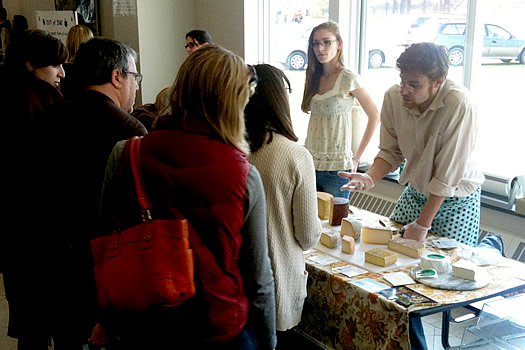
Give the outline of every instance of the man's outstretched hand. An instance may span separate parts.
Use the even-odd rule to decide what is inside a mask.
[[[341,191],[349,190],[366,191],[374,186],[374,182],[372,178],[368,174],[364,173],[345,172],[341,171],[337,173],[341,177],[349,179],[349,182],[341,187]]]

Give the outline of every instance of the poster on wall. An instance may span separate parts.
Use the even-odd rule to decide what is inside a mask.
[[[83,24],[87,26],[92,30],[95,35],[98,35],[100,31],[99,29],[98,10],[98,0],[55,0],[55,10],[60,11],[64,11],[69,10],[78,12],[78,24]]]
[[[75,11],[35,11],[35,16],[38,29],[46,30],[66,44],[66,40],[69,29],[74,26],[77,22],[76,18],[77,18]]]
[[[113,13],[114,17],[136,16],[137,12],[136,0],[113,0]]]

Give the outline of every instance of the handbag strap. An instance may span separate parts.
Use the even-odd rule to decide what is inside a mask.
[[[151,212],[152,208],[152,204],[146,192],[143,181],[140,163],[140,147],[143,136],[136,136],[128,140],[130,143],[130,163],[133,176],[135,184],[137,196],[141,209],[143,221],[152,221],[152,216]],[[177,208],[171,207],[170,210],[175,218],[185,218]]]
[[[143,221],[147,221],[152,220],[151,211],[152,205],[146,192],[142,178],[140,163],[140,146],[142,137],[136,136],[128,140],[130,143],[130,163],[135,185],[136,189],[137,196],[141,209]]]

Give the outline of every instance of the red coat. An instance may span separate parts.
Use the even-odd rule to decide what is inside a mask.
[[[141,166],[144,183],[153,205],[153,214],[158,217],[170,217],[169,208],[175,207],[187,218],[207,249],[201,250],[192,245],[195,261],[197,293],[192,299],[193,305],[200,305],[201,317],[197,322],[202,328],[202,337],[209,340],[220,341],[231,339],[238,335],[248,320],[249,302],[244,292],[242,279],[238,263],[242,240],[241,231],[244,221],[244,205],[247,179],[249,170],[247,159],[244,154],[234,147],[213,139],[205,131],[157,130],[145,136],[141,145]],[[126,151],[123,156],[122,169],[128,169]],[[125,192],[134,195],[133,191]]]

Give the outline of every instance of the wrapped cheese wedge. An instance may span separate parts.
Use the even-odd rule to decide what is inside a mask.
[[[335,248],[339,245],[341,244],[341,240],[340,233],[337,231],[330,231],[326,232],[322,232],[320,240],[320,243],[325,246],[331,249]]]
[[[448,256],[439,254],[429,254],[421,257],[421,260],[419,266],[423,269],[435,269],[438,274],[447,272],[450,268],[450,259]]]

